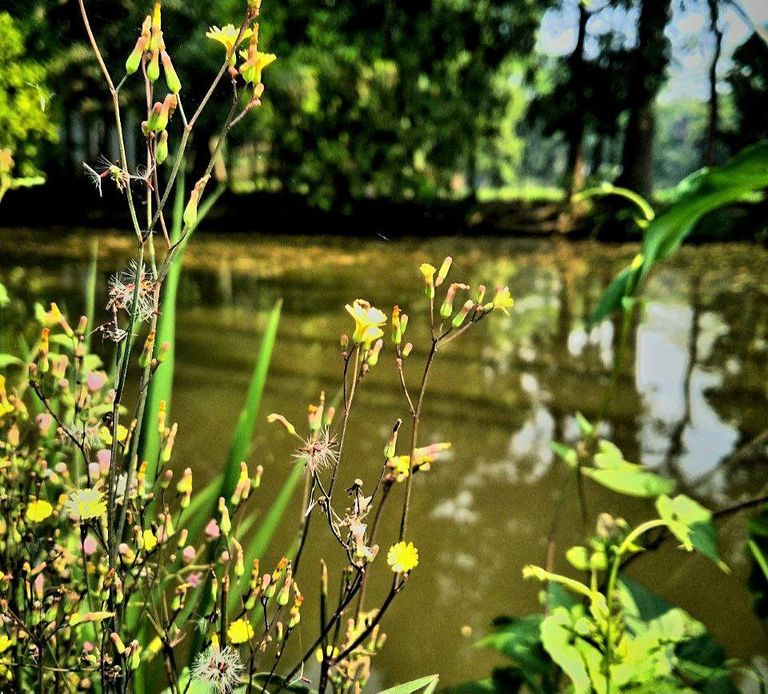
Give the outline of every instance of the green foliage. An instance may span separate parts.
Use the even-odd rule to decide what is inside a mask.
[[[579,454],[576,449],[557,443],[552,444],[553,451],[565,461],[569,467],[580,470],[581,474],[611,490],[625,495],[649,498],[655,498],[662,494],[670,493],[674,488],[674,482],[649,471],[642,466],[625,460],[621,451],[611,442],[600,439],[595,442],[596,450],[590,457],[593,465],[579,464]],[[592,433],[584,433],[588,440]],[[589,432],[594,431],[590,426]]]
[[[56,140],[56,129],[47,108],[48,90],[45,69],[41,64],[27,57],[25,38],[18,23],[8,13],[2,12],[0,16],[0,151],[4,150],[16,158],[16,172],[19,177],[35,177],[37,170],[34,165],[42,144]],[[27,178],[33,182],[39,180]],[[0,173],[3,167],[0,162]]]
[[[754,193],[768,187],[768,142],[762,142],[746,148],[724,165],[702,170],[683,180],[675,189],[674,202],[650,221],[644,232],[641,253],[631,264],[620,272],[601,297],[598,306],[589,318],[589,324],[593,325],[623,308],[624,300],[634,295],[654,265],[664,260],[676,251],[704,215],[723,206],[748,199]]]
[[[224,476],[220,495],[228,500],[235,488],[240,472],[240,463],[250,457],[253,434],[260,407],[278,328],[283,301],[278,299],[269,314],[267,324],[255,362],[245,401],[237,419],[224,469]]]

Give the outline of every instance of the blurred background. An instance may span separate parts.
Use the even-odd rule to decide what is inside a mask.
[[[261,213],[238,216],[239,227],[299,229],[307,220],[334,225],[349,215],[397,229],[409,221],[424,221],[429,229],[460,230],[468,225],[506,231],[540,231],[553,222],[552,210],[519,204],[550,202],[595,180],[610,180],[663,201],[665,190],[702,165],[720,162],[744,146],[768,136],[768,45],[763,41],[768,5],[762,0],[596,0],[582,4],[574,0],[359,0],[295,0],[267,2],[262,11],[262,48],[280,57],[269,69],[265,102],[235,132],[226,154],[230,190],[259,199]],[[42,169],[48,177],[48,195],[65,201],[73,188],[86,185],[82,163],[118,158],[108,98],[89,50],[76,3],[63,0],[0,0],[0,12],[7,12],[0,31],[0,147],[12,148],[21,175]],[[207,27],[240,21],[240,0],[165,1],[164,35],[184,87],[182,95],[189,110],[197,104],[221,60],[221,45],[204,37]],[[124,0],[91,0],[88,8],[109,65],[120,74],[150,3]],[[60,220],[115,223],[115,206],[91,199],[91,206],[46,211]],[[194,134],[197,146],[206,148],[229,103],[226,84]],[[125,103],[142,104],[140,79],[126,86]],[[15,200],[1,215],[19,224],[24,200]],[[128,112],[127,131],[135,136],[142,115]],[[136,136],[129,138],[130,158],[142,144]],[[231,218],[249,206],[232,204]]]

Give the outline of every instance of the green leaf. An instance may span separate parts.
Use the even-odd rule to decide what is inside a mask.
[[[724,564],[720,558],[717,545],[717,533],[715,525],[712,519],[712,513],[694,500],[684,495],[679,495],[673,498],[663,495],[657,499],[656,506],[662,520],[666,522],[669,529],[680,541],[685,548],[690,551],[694,549],[717,564],[723,571],[729,571],[728,567]]]
[[[739,201],[745,201],[753,193],[768,187],[768,140],[745,148],[723,166],[700,170],[682,181],[676,188],[675,202],[654,218],[645,229],[640,261],[623,269],[611,283],[602,296],[595,310],[588,320],[589,327],[621,309],[623,298],[634,295],[641,280],[646,277],[655,264],[664,260],[677,250],[700,219],[706,214],[720,207]]]
[[[269,314],[267,325],[256,360],[244,405],[240,412],[232,438],[225,466],[221,494],[228,501],[235,488],[240,472],[240,463],[248,458],[256,420],[257,420],[278,328],[283,300],[278,299]]]
[[[666,494],[674,490],[675,485],[674,481],[644,470],[637,465],[637,469],[628,470],[622,469],[598,469],[582,467],[582,473],[607,488],[618,493],[641,498],[655,498],[662,494]]]
[[[518,618],[514,618],[491,634],[484,637],[473,645],[477,648],[489,648],[497,651],[521,667],[525,672],[537,675],[547,674],[550,666],[549,661],[542,647],[540,637],[540,627],[544,615],[536,614]]]
[[[586,419],[582,413],[576,411],[575,417],[578,425],[581,432],[582,436],[586,437],[590,437],[594,434],[595,430],[594,425]]]
[[[440,675],[430,675],[405,683],[380,691],[379,694],[410,694],[422,690],[429,692],[433,692]]]
[[[577,466],[578,456],[575,450],[559,442],[551,442],[550,445],[551,450],[567,464],[572,469]]]
[[[23,366],[24,362],[16,356],[10,354],[4,353],[0,353],[0,369],[5,368],[9,366]]]
[[[595,467],[591,468],[583,466],[581,470],[583,474],[593,479],[605,487],[622,494],[644,498],[655,498],[662,494],[667,494],[674,490],[675,482],[646,470],[642,465],[635,464],[625,460],[620,449],[608,441],[600,440],[598,444],[598,451],[593,458]]]
[[[588,694],[592,691],[590,682],[590,678],[581,655],[572,643],[573,639],[573,629],[570,615],[565,608],[557,608],[542,621],[540,631],[543,646],[554,662],[559,666],[572,682],[575,694]]]
[[[597,306],[587,321],[587,329],[591,329],[596,324],[623,308],[623,302],[625,298],[633,293],[639,280],[642,267],[633,264],[626,267],[618,273],[601,296]]]
[[[6,288],[1,282],[0,285],[0,308],[4,307],[10,303],[10,298]]]

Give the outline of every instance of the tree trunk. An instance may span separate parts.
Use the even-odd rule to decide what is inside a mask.
[[[589,15],[583,3],[579,3],[579,20],[576,46],[570,58],[570,85],[574,100],[578,105],[573,117],[573,122],[567,133],[568,140],[567,173],[569,198],[583,189],[586,177],[584,149],[585,125],[585,107],[583,96],[585,87],[584,80],[584,48],[586,33],[586,27]]]
[[[719,133],[719,100],[717,90],[717,65],[721,55],[722,49],[723,33],[719,26],[719,9],[718,0],[708,0],[710,20],[710,29],[716,42],[709,68],[709,85],[708,118],[705,136],[703,164],[709,166],[716,164],[717,148]]]
[[[617,183],[648,197],[652,192],[653,140],[655,128],[654,106],[655,98],[664,82],[666,69],[669,62],[669,42],[663,33],[671,13],[671,0],[642,0],[638,24],[638,39],[630,71],[629,113],[622,152],[622,172]]]

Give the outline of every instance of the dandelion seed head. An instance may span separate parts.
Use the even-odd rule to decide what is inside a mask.
[[[320,431],[310,437],[298,448],[297,452],[293,454],[294,459],[304,463],[309,473],[314,474],[323,469],[331,467],[337,463],[339,454],[337,441],[335,436],[331,435],[327,427]]]
[[[229,647],[221,648],[212,645],[208,650],[200,654],[195,661],[191,674],[193,679],[205,683],[216,691],[225,694],[233,690],[240,682],[244,669],[237,651]]]
[[[107,304],[107,309],[124,310],[129,313],[133,313],[137,322],[145,322],[150,320],[153,314],[153,292],[154,286],[146,266],[132,261],[128,267],[110,278],[109,285],[109,300]]]

